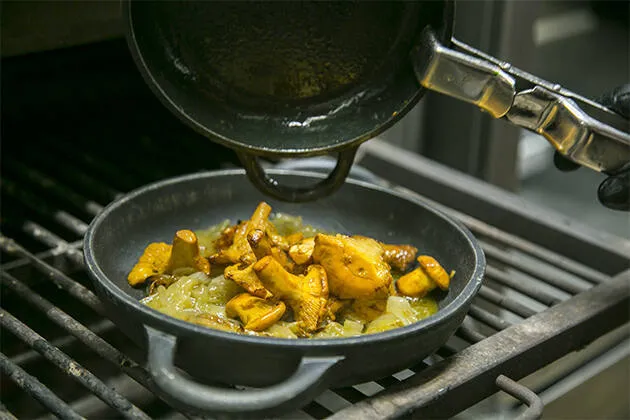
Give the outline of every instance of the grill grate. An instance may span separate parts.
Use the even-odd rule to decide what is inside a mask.
[[[3,167],[3,186],[11,195],[13,209],[27,216],[4,225],[0,245],[4,255],[13,257],[2,269],[1,281],[5,298],[0,315],[3,327],[13,337],[3,337],[2,371],[14,386],[3,386],[3,410],[29,417],[43,416],[47,412],[68,418],[118,415],[131,418],[172,416],[168,405],[153,397],[151,380],[142,366],[142,356],[103,315],[100,304],[85,280],[79,241],[90,220],[108,200],[115,198],[122,183],[119,176],[110,177],[99,168],[112,167],[113,161],[89,159],[96,171],[86,173],[77,163],[64,165],[63,171],[40,172],[29,169],[33,162],[15,156],[14,163]],[[610,278],[604,274],[458,212],[433,203],[464,222],[480,239],[488,260],[487,279],[464,322],[450,341],[433,356],[418,365],[385,379],[352,387],[327,391],[290,418],[325,418],[375,395],[478,342]],[[36,378],[43,359],[56,365],[60,371],[82,386],[67,391],[67,381],[51,380],[52,375],[46,375],[46,384]],[[32,320],[31,309],[36,309],[59,328],[53,335],[48,328],[35,332],[39,325]],[[135,179],[137,184],[179,173],[174,170],[168,173],[160,171]],[[89,370],[96,358],[96,364],[108,361],[107,374],[96,375]],[[133,173],[134,160],[128,159],[117,163],[121,173]],[[23,304],[28,305],[29,313],[13,309]],[[116,347],[103,337],[114,337],[114,341],[124,345]],[[34,407],[25,395],[29,395],[39,403]],[[57,288],[41,288],[51,281]],[[165,156],[151,155],[154,163]],[[16,180],[7,187],[4,179]],[[88,317],[81,316],[87,310],[92,314]],[[74,149],[74,155],[87,156]],[[28,345],[16,346],[16,340]],[[118,391],[109,388],[114,382]],[[65,293],[70,299],[60,298]],[[20,240],[9,239],[8,234]],[[45,152],[54,153],[53,147]]]
[[[2,297],[0,317],[4,333],[0,335],[1,397],[0,416],[8,418],[115,418],[122,417],[171,419],[193,417],[173,410],[156,392],[144,367],[144,355],[104,316],[83,267],[81,240],[92,217],[105,205],[122,193],[159,179],[202,170],[215,169],[238,162],[234,154],[187,130],[157,102],[139,77],[121,40],[110,44],[40,55],[23,60],[3,60],[2,184],[0,252]],[[583,346],[593,334],[594,313],[608,314],[604,301],[583,311],[592,315],[581,329],[546,325],[545,336],[563,332],[561,344],[550,339],[553,352],[538,343],[537,352],[524,345],[492,348],[496,339],[567,302],[574,301],[595,286],[614,282],[602,266],[618,258],[602,248],[597,261],[578,258],[589,265],[567,258],[562,246],[541,246],[542,240],[529,241],[433,201],[434,205],[464,222],[480,240],[488,258],[487,278],[460,329],[436,354],[415,366],[378,381],[327,391],[300,411],[285,418],[370,417],[364,406],[384,401],[392,391],[403,389],[419,400],[413,392],[422,393],[422,401],[441,401],[444,412],[456,412],[498,391],[493,382],[500,373],[519,379],[563,354]],[[442,369],[446,360],[461,368],[468,388],[449,391],[422,386],[431,369]],[[467,356],[484,366],[482,359],[498,358],[500,352],[503,358],[518,360],[508,371],[467,370]],[[607,320],[599,335],[625,321]],[[455,177],[437,189],[452,192]],[[454,207],[443,195],[424,193]],[[566,331],[577,331],[575,337],[567,335]],[[369,143],[379,149],[375,139]],[[400,178],[412,178],[405,172]]]

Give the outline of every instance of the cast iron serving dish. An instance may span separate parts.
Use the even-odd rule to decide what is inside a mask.
[[[400,194],[372,184],[349,179],[338,192],[315,202],[293,203],[269,200],[251,184],[243,170],[225,170],[193,174],[154,183],[129,193],[110,204],[93,220],[85,236],[84,251],[86,264],[96,289],[110,317],[129,337],[146,350],[148,371],[163,394],[178,407],[195,412],[257,417],[280,414],[304,406],[326,389],[333,386],[347,386],[387,376],[421,361],[445,343],[463,321],[473,298],[480,287],[485,269],[485,257],[477,241],[467,229],[417,198]],[[145,292],[128,286],[126,276],[147,244],[156,241],[170,241],[174,232],[181,228],[201,229],[226,220],[247,219],[260,200],[266,200],[278,211],[302,216],[305,222],[333,232],[367,235],[383,241],[414,244],[424,253],[434,256],[445,266],[456,271],[449,290],[439,297],[439,310],[435,315],[412,325],[378,334],[338,339],[281,339],[240,335],[202,327],[167,316],[140,303]],[[302,186],[323,179],[321,174],[273,169],[272,174],[287,185]],[[243,390],[220,387],[216,383],[257,387]]]

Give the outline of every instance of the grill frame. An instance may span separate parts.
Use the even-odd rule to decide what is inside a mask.
[[[553,277],[536,269],[503,250],[492,241],[500,241],[560,265],[562,269],[578,273],[594,287],[579,287],[569,282],[555,281],[558,290],[566,289],[573,297],[563,300],[522,284],[519,291],[549,308],[539,313],[518,301],[503,297],[497,290],[484,286],[480,299],[500,301],[504,308],[520,314],[523,319],[520,323],[512,323],[475,304],[456,335],[471,344],[462,351],[446,346],[437,353],[446,357],[436,363],[418,366],[419,372],[400,382],[396,379],[376,381],[385,391],[360,401],[356,388],[326,392],[346,400],[330,418],[398,418],[411,414],[432,417],[449,417],[499,390],[495,383],[500,373],[518,379],[577,349],[627,321],[629,271],[614,278],[571,260],[557,253],[548,254],[538,245],[495,228],[481,221],[431,200],[435,206],[459,219],[481,238],[482,245],[489,258],[497,261],[489,266],[488,278],[503,278],[502,286],[510,287],[518,284],[507,273],[494,265],[499,262],[548,280]],[[68,321],[63,312],[37,294],[11,273],[30,267],[47,276],[60,287],[95,311],[100,312],[100,303],[90,290],[76,282],[66,272],[81,271],[80,241],[67,242],[33,222],[24,225],[24,230],[52,248],[36,256],[4,236],[0,237],[0,248],[19,254],[21,258],[2,268],[2,284],[13,290],[20,289],[23,298],[54,318],[83,344],[98,350],[99,356],[119,363],[121,371],[147,387],[154,390],[143,368],[135,362],[126,359],[125,355],[76,322]],[[525,341],[534,337],[525,332],[542,331],[546,332],[533,347]],[[60,256],[68,261],[56,264],[66,268],[58,269],[44,260],[58,260]],[[479,331],[479,323],[496,332],[488,337]],[[499,357],[498,349],[505,348],[506,342],[514,345],[511,351]],[[74,229],[80,236],[84,231],[84,224],[75,224]],[[389,185],[406,194],[416,194],[406,188]],[[331,411],[320,405],[320,415]],[[318,409],[306,408],[318,418]],[[584,317],[567,317],[580,312]],[[380,403],[391,408],[384,411]],[[348,406],[348,400],[357,402]],[[393,398],[398,404],[390,404]]]

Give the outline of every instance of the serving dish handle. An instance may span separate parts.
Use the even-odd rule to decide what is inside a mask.
[[[303,357],[295,373],[284,381],[266,388],[242,390],[212,387],[195,382],[183,376],[174,365],[174,358],[177,345],[177,337],[145,325],[148,341],[148,353],[147,368],[155,383],[160,389],[183,404],[197,411],[246,416],[259,415],[279,409],[283,411],[297,409],[306,401],[310,401],[318,396],[326,387],[326,379],[334,366],[343,360],[344,356]]]

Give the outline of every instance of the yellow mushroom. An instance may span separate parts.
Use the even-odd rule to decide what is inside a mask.
[[[320,265],[311,265],[304,276],[297,276],[287,272],[277,260],[270,256],[266,256],[254,265],[254,269],[264,286],[272,292],[276,297],[287,301],[294,313],[295,318],[298,324],[298,328],[304,332],[314,332],[320,325],[327,313],[327,304],[329,292],[326,273]]]
[[[188,268],[210,274],[210,265],[208,261],[200,255],[199,247],[196,235],[191,230],[181,230],[176,232],[173,241],[173,245],[162,243],[152,243],[147,246],[138,261],[129,274],[127,279],[130,285],[137,286],[144,283],[148,278],[162,274],[175,274],[182,269]]]
[[[196,271],[201,271],[207,275],[210,274],[210,264],[207,259],[203,258],[200,253],[197,236],[191,230],[179,230],[175,234],[171,251],[171,255],[167,266],[165,272],[175,274],[177,270],[188,268],[192,268]]]
[[[239,318],[246,329],[254,331],[262,331],[270,327],[282,318],[286,310],[286,305],[282,302],[273,303],[246,293],[242,293],[234,297],[227,303],[225,308],[227,316],[233,318]]]
[[[443,290],[447,290],[450,284],[450,277],[439,263],[432,257],[423,255],[416,258],[421,266],[397,279],[396,286],[398,292],[404,295],[412,297],[423,297],[437,287]]]
[[[312,257],[315,244],[315,240],[314,236],[309,238],[305,238],[291,246],[289,250],[289,255],[297,264],[301,265],[308,264],[312,262]]]
[[[436,282],[440,289],[445,290],[449,288],[451,275],[450,277],[447,273],[437,260],[430,256],[422,255],[417,258],[417,260],[424,271],[432,280]]]
[[[252,265],[242,268],[237,264],[227,267],[224,271],[224,277],[235,282],[249,293],[255,296],[265,299],[272,297],[272,293],[267,290],[259,279]]]
[[[144,283],[147,278],[164,273],[166,269],[171,252],[171,245],[164,243],[150,243],[145,249],[143,253],[131,271],[128,276],[128,283],[132,286],[137,286]]]

